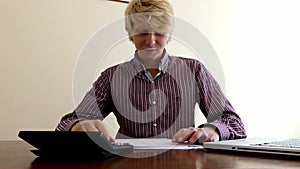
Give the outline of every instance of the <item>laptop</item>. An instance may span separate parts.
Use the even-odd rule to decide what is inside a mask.
[[[203,144],[204,148],[214,150],[218,150],[235,151],[244,152],[261,153],[279,155],[285,155],[300,156],[300,138],[249,138],[245,139],[229,140],[224,141],[212,142],[206,142]]]
[[[123,153],[127,153],[133,150],[133,146],[127,143],[116,143],[116,144],[109,142],[105,136],[100,132],[68,132],[46,131],[19,131],[18,136],[25,141],[36,148],[30,151],[36,155],[36,156],[49,158],[72,159],[76,158],[81,159],[89,159],[93,158],[101,159],[123,154]]]

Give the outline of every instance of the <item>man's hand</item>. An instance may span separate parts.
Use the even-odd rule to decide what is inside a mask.
[[[190,128],[185,128],[181,129],[177,132],[175,134],[172,139],[173,142],[183,143],[187,140],[189,144],[193,144],[199,140],[201,142],[208,142],[219,141],[219,134],[214,129],[210,127],[198,128],[188,127]]]
[[[107,138],[110,142],[114,142],[115,141],[114,138],[111,137],[108,132],[105,126],[102,122],[103,121],[97,120],[83,120],[85,121],[81,121],[75,124],[71,129],[71,131],[98,131],[103,133]]]

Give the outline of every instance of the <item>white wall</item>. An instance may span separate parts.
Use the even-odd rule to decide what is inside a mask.
[[[188,0],[184,1],[172,0],[177,17],[181,18],[197,27],[210,41],[217,53],[222,65],[225,77],[225,93],[244,120],[249,137],[266,136],[300,136],[299,123],[298,97],[300,93],[298,73],[300,69],[298,65],[300,35],[298,18],[300,14],[298,0],[292,0]],[[101,0],[29,0],[25,1],[17,0],[1,0],[0,5],[0,94],[1,119],[0,128],[0,140],[17,139],[17,132],[21,129],[54,129],[62,115],[69,112],[74,108],[72,86],[73,74],[79,54],[88,39],[97,31],[106,25],[123,16],[125,5]],[[193,53],[178,42],[174,41],[168,48],[172,53],[192,55]],[[129,42],[124,41],[120,47],[132,46]],[[109,56],[114,54],[113,49]],[[102,71],[101,65],[98,71]]]
[[[72,85],[73,73],[77,58],[81,49],[92,34],[106,24],[123,15],[124,4],[107,2],[102,0],[42,0],[0,0],[0,7],[0,74],[1,79],[0,88],[0,106],[1,108],[0,139],[16,139],[19,129],[54,129],[62,115],[73,110]]]
[[[300,2],[296,0],[254,0],[250,1],[242,1],[238,3],[238,9],[234,26],[235,30],[234,43],[234,59],[236,63],[235,67],[236,71],[232,73],[234,77],[232,87],[236,87],[232,91],[232,98],[237,101],[237,108],[244,113],[243,117],[247,120],[246,123],[248,127],[249,135],[258,136],[270,135],[275,136],[279,135],[300,137],[300,109],[299,111],[300,82],[299,71],[300,73],[299,60],[300,54],[299,47],[300,31],[299,12]]]

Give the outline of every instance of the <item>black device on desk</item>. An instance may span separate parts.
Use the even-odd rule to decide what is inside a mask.
[[[22,139],[36,148],[35,150],[30,150],[36,155],[42,157],[52,158],[75,159],[101,159],[110,157],[116,155],[120,155],[124,153],[129,152],[133,150],[133,146],[126,143],[116,143],[116,144],[109,142],[105,136],[100,132],[79,132],[72,132],[42,131],[20,131],[18,135]]]

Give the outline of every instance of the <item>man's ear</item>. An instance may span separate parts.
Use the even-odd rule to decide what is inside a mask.
[[[167,42],[168,45],[171,40],[172,40],[171,36],[169,36]]]

